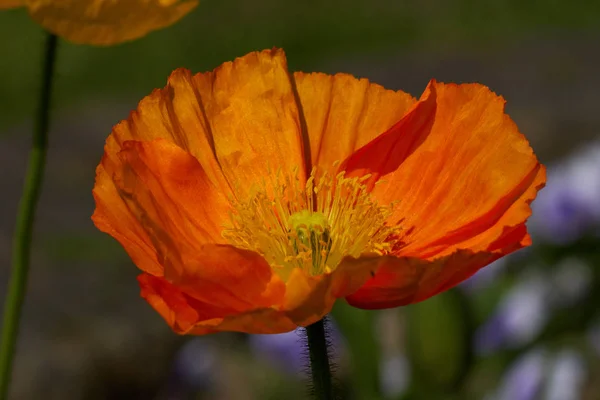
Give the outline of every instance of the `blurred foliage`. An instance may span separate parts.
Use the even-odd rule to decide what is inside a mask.
[[[459,290],[450,290],[425,301],[408,307],[407,330],[407,350],[413,373],[413,389],[422,399],[424,389],[429,389],[431,393],[428,398],[445,398],[444,393],[451,392],[459,388],[469,369],[473,356],[471,347],[473,332],[473,325],[467,300]]]
[[[101,48],[61,43],[59,56],[55,103],[57,107],[76,104],[82,99],[122,97],[125,101],[137,101],[152,88],[164,86],[168,73],[179,67],[185,67],[197,72],[211,69],[223,62],[252,51],[275,46],[282,47],[287,51],[291,70],[313,70],[323,60],[356,54],[377,56],[411,47],[425,50],[451,48],[457,44],[482,47],[517,40],[524,32],[542,33],[546,30],[599,30],[600,3],[592,0],[573,1],[567,6],[556,0],[478,2],[474,0],[410,2],[392,0],[350,1],[335,0],[324,2],[313,0],[293,5],[276,0],[253,2],[238,0],[223,2],[204,0],[197,9],[174,26],[151,34],[143,39],[113,47]],[[0,130],[30,115],[36,91],[42,31],[28,16],[25,10],[18,9],[0,12],[0,83]]]
[[[115,243],[113,239],[109,237],[103,237],[78,235],[73,233],[66,233],[44,238],[40,246],[45,258],[50,261],[65,266],[71,265],[78,262],[87,262],[91,261],[100,262],[106,262],[108,265],[122,254],[122,247]]]
[[[382,398],[379,389],[379,344],[376,338],[375,325],[375,313],[368,310],[362,310],[354,308],[343,302],[337,302],[332,313],[346,341],[351,352],[350,356],[352,368],[352,379],[350,383],[352,392],[357,399],[372,400]]]

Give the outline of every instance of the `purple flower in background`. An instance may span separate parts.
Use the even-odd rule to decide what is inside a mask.
[[[549,277],[549,281],[552,286],[549,300],[551,308],[556,309],[562,309],[574,306],[579,302],[585,299],[592,289],[593,275],[593,271],[590,265],[584,260],[577,257],[571,256],[562,259],[558,262]]]
[[[475,336],[475,351],[479,354],[489,354],[503,347],[504,346],[508,336],[510,336],[510,331],[506,323],[504,314],[496,314],[490,318],[487,322],[478,329]]]
[[[588,330],[586,335],[589,343],[598,356],[600,356],[600,318],[597,318],[596,320]]]
[[[532,206],[533,213],[528,225],[531,229],[532,234],[553,243],[566,244],[576,240],[588,231],[597,227],[600,223],[600,142],[588,146],[567,159],[562,163],[556,165],[548,170],[548,182],[545,190],[540,193]]]
[[[186,341],[176,353],[168,380],[162,390],[157,399],[166,399],[173,400],[190,398],[191,395],[210,391],[214,386],[216,382],[216,373],[219,369],[218,357],[217,350],[213,341],[209,339],[197,337]]]
[[[499,259],[478,271],[471,277],[459,285],[466,293],[474,293],[487,287],[493,283],[505,270],[511,255]]]
[[[547,393],[546,400],[580,400],[587,373],[583,359],[577,352],[569,349],[563,349],[555,356],[555,360],[547,380],[547,385],[544,392]]]
[[[547,359],[547,355],[545,351],[540,349],[534,349],[517,359],[510,367],[508,371],[504,376],[498,389],[495,396],[491,397],[495,400],[534,400],[542,387],[544,374],[544,369]]]
[[[402,354],[390,356],[383,354],[381,356],[382,359],[380,363],[380,387],[382,392],[386,398],[396,398],[406,391],[410,383],[410,365],[408,359]]]
[[[532,251],[531,247],[526,247],[499,259],[493,262],[484,268],[478,270],[475,274],[459,285],[460,288],[465,291],[466,294],[472,295],[482,291],[494,284],[496,282],[508,271],[510,265],[514,263],[519,263],[519,261],[527,260],[530,256]]]
[[[584,260],[574,257],[568,257],[559,261],[551,273],[527,272],[502,299],[494,315],[477,330],[475,338],[475,349],[480,354],[487,354],[506,347],[519,347],[533,340],[545,326],[553,311],[573,307],[585,298],[591,289],[592,269]]]
[[[497,311],[488,321],[477,330],[475,340],[475,350],[481,354],[487,354],[504,347],[517,347],[527,343],[537,335],[547,322],[550,311],[547,304],[550,286],[541,274],[533,274],[518,282],[502,299]]]
[[[279,334],[261,334],[249,335],[249,341],[250,347],[255,357],[262,359],[292,375],[301,373],[305,370],[306,362],[305,337],[300,328],[290,332]]]
[[[290,332],[279,334],[259,334],[249,335],[249,342],[250,348],[255,357],[264,360],[280,370],[292,375],[301,375],[308,372],[308,358],[304,328],[299,328]],[[327,323],[331,342],[331,354],[333,361],[339,360],[344,351],[344,344],[343,339],[333,320],[329,318]]]
[[[489,397],[494,400],[530,400],[539,399],[539,394],[544,393],[544,400],[580,400],[587,374],[586,367],[580,354],[570,349],[563,349],[554,354],[549,354],[545,349],[537,348],[530,351],[516,360],[505,374],[499,387],[494,395]]]

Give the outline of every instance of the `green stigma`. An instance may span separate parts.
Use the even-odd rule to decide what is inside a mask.
[[[307,210],[303,210],[292,214],[289,218],[289,223],[293,229],[297,231],[298,229],[314,227],[319,227],[320,229],[324,229],[327,227],[328,223],[327,219],[323,213],[317,212],[311,212]]]
[[[307,210],[302,210],[291,215],[288,220],[291,230],[290,238],[292,242],[294,250],[296,254],[305,253],[310,253],[314,268],[319,270],[319,266],[326,263],[328,254],[332,244],[330,233],[328,220],[324,214],[319,212],[311,212]],[[322,273],[322,271],[313,271],[313,273]]]

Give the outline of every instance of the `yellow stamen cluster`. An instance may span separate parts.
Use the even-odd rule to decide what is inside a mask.
[[[248,201],[243,202],[232,200],[234,208],[230,215],[231,225],[224,228],[223,235],[232,245],[259,252],[282,278],[286,279],[293,268],[302,268],[312,275],[318,275],[334,270],[345,256],[357,257],[365,253],[385,254],[390,251],[399,232],[399,227],[386,224],[392,213],[392,206],[380,206],[373,201],[364,183],[370,176],[346,178],[343,171],[334,176],[328,173],[318,176],[314,167],[304,185],[296,172],[292,177],[277,173],[272,184],[263,183],[260,188],[254,190]]]

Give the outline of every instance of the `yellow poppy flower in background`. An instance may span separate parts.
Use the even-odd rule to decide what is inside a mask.
[[[0,0],[0,9],[20,7],[27,7],[30,16],[46,30],[74,43],[104,46],[112,45],[142,37],[152,31],[166,27],[174,23],[190,12],[198,4],[198,0]]]
[[[289,73],[284,51],[276,49],[248,54],[207,73],[193,74],[181,68],[173,72],[166,86],[143,99],[129,118],[116,125],[106,143],[104,156],[97,170],[94,192],[96,209],[92,219],[98,228],[117,239],[143,273],[138,277],[142,295],[179,334],[204,334],[219,331],[241,331],[251,333],[277,333],[312,324],[328,313],[337,299],[344,299],[357,308],[377,309],[419,302],[460,283],[490,262],[532,243],[524,225],[531,212],[529,205],[545,182],[545,169],[511,119],[504,112],[504,100],[480,84],[443,84],[432,80],[418,100],[403,91],[395,92],[346,74]]]

